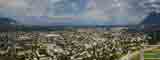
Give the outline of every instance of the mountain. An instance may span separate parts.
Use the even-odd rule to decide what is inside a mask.
[[[10,18],[2,17],[0,17],[0,25],[5,25],[3,24],[8,25],[15,24],[16,22],[16,21]]]
[[[160,13],[152,12],[143,20],[145,21],[142,21],[140,25],[141,25],[144,31],[160,31]]]
[[[0,31],[15,31],[16,26],[14,25],[16,25],[16,21],[13,19],[5,17],[0,17]]]
[[[148,18],[145,18],[143,22],[140,24],[156,24],[160,25],[160,13],[152,12],[146,17]]]

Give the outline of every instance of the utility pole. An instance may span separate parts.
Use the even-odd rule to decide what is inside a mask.
[[[142,47],[140,50],[140,60],[144,60],[144,49]]]

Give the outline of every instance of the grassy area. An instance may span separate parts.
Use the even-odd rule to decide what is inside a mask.
[[[144,56],[145,60],[160,60],[160,48],[156,48],[158,49],[154,49],[150,51],[146,51],[144,52]]]
[[[155,48],[157,49],[154,49],[150,51],[145,51],[144,54],[144,60],[160,60],[160,48]],[[133,60],[140,60],[140,53],[138,54],[131,59]]]

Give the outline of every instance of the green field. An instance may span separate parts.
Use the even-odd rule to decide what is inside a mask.
[[[155,48],[157,49],[154,49],[150,51],[145,51],[144,54],[144,60],[160,60],[160,48]],[[130,60],[140,60],[140,53],[135,56],[131,58],[133,59]]]
[[[145,51],[144,54],[144,60],[160,60],[160,48],[155,49],[150,51]]]

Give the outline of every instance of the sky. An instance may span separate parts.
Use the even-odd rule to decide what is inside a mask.
[[[3,17],[7,17],[15,19],[15,20],[21,24],[28,25],[119,25],[136,24],[140,23],[150,12],[155,11],[158,13],[160,12],[160,0],[0,0],[0,16]]]

